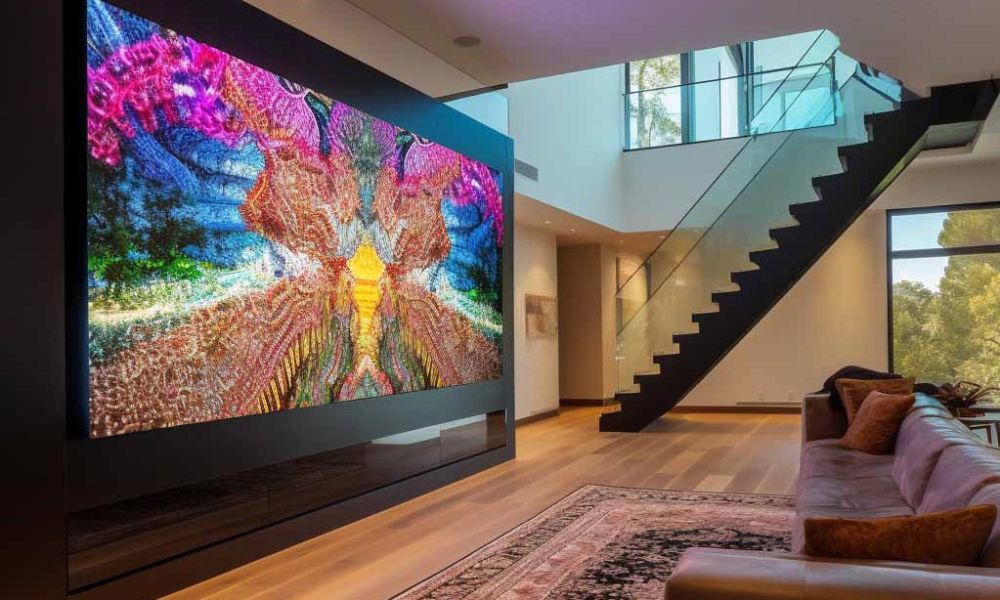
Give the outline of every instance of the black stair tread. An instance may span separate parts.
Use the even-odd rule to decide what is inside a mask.
[[[675,344],[688,343],[698,339],[703,334],[700,332],[692,332],[690,333],[676,333],[671,336]]]
[[[813,186],[819,188],[839,186],[852,179],[852,174],[845,172],[815,176],[811,178]]]
[[[718,292],[712,292],[711,297],[712,302],[719,304],[731,301],[739,296],[740,291],[722,291]]]
[[[788,210],[797,219],[802,222],[802,226],[814,231],[819,227],[824,228],[830,220],[842,217],[851,206],[842,202],[837,202],[835,198],[830,198],[826,200],[816,200],[812,202],[801,202],[788,205]]]
[[[716,311],[712,312],[692,313],[692,321],[699,324],[713,320],[719,318],[721,311]]]
[[[750,261],[758,265],[761,265],[782,252],[782,250],[779,246],[778,248],[772,248],[760,250],[756,250],[749,252],[749,257]],[[735,273],[745,273],[751,271],[739,271]],[[759,269],[753,271],[759,271]]]
[[[660,375],[644,374],[637,376],[640,392],[615,395],[621,400],[622,411],[601,416],[601,431],[637,431],[674,407],[749,330],[806,271],[816,259],[875,198],[884,180],[910,152],[932,125],[981,119],[997,97],[997,91],[988,81],[932,89],[931,97],[905,101],[899,110],[864,115],[870,140],[837,148],[844,172],[819,175],[810,179],[818,198],[789,205],[788,210],[798,224],[777,226],[768,231],[779,247],[748,252],[750,260],[761,268],[733,271],[729,278],[741,288],[737,291],[715,291],[710,296],[720,311],[694,313],[691,318],[699,327],[699,332],[676,334],[671,339],[682,347],[679,353],[653,355],[653,361],[660,366]]]
[[[734,283],[741,285],[741,290],[744,282],[760,276],[762,273],[763,269],[760,268],[756,269],[752,269],[736,271],[730,273],[730,280]]]
[[[794,241],[806,236],[810,235],[809,228],[803,227],[801,223],[798,224],[771,228],[768,235],[777,243],[779,248],[785,245],[792,245]]]
[[[870,160],[873,155],[879,152],[879,145],[873,141],[867,141],[861,143],[842,146],[837,149],[838,156],[842,167],[845,173],[851,170],[851,163],[860,164],[860,161]]]
[[[641,398],[641,393],[637,392],[617,392],[615,395],[615,402],[621,402],[624,400],[633,400]]]

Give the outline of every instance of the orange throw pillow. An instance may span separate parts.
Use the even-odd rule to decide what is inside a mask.
[[[834,384],[846,410],[848,425],[852,422],[860,406],[872,391],[877,391],[887,394],[911,394],[914,390],[914,378],[898,378],[896,379],[866,380],[850,379],[837,379]]]
[[[896,437],[903,421],[906,417],[915,400],[914,394],[900,395],[890,395],[873,390],[863,402],[855,418],[840,441],[841,446],[871,454],[891,454],[894,450]]]
[[[948,511],[909,516],[870,518],[843,518],[811,517],[804,520],[805,553],[812,556],[831,558],[889,560],[959,566],[974,566],[992,530],[998,511],[996,505],[986,504]]]

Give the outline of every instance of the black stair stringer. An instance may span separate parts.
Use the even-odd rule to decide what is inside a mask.
[[[941,125],[984,120],[997,97],[995,82],[985,81],[934,88],[929,97],[906,101],[896,111],[865,116],[870,142],[841,147],[838,154],[846,169],[843,173],[812,178],[820,200],[788,206],[799,225],[775,228],[769,232],[779,247],[750,253],[750,258],[760,269],[733,273],[730,278],[741,287],[739,291],[714,293],[711,299],[719,305],[719,312],[694,314],[691,319],[699,325],[699,333],[675,335],[674,340],[680,347],[680,353],[652,357],[661,373],[636,375],[639,392],[615,395],[621,410],[601,415],[601,431],[638,431],[677,405],[781,299],[920,152],[931,128]]]

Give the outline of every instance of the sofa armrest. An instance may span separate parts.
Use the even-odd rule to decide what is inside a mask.
[[[840,404],[832,401],[828,393],[807,394],[803,399],[802,430],[802,443],[824,439],[837,439],[843,436],[847,429],[847,422],[846,413]]]
[[[799,555],[705,548],[692,548],[685,552],[668,581],[667,597],[671,600],[811,600],[842,598],[878,598],[882,600],[995,600],[1000,597],[1000,571],[994,569],[906,563],[888,561],[821,559]]]

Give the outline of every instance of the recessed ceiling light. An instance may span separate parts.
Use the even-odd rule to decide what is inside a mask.
[[[659,235],[659,239],[665,239],[666,237],[666,235]]]
[[[576,229],[574,228],[570,228],[570,230],[568,231],[572,232],[576,232]]]
[[[482,41],[479,37],[468,35],[464,35],[453,38],[453,44],[461,48],[469,48],[474,47],[479,45]]]
[[[545,225],[549,225],[553,223],[552,222],[551,220],[545,220],[544,223]]]

